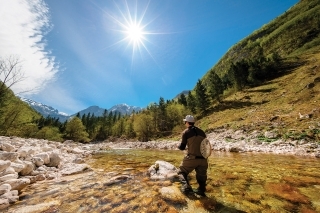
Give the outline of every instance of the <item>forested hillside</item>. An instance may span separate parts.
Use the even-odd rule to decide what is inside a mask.
[[[0,90],[0,135],[13,135],[23,137],[33,137],[61,141],[68,139],[84,142],[120,139],[147,141],[167,137],[178,138],[184,127],[182,120],[186,114],[194,114],[197,118],[197,124],[208,132],[213,129],[222,128],[240,129],[248,132],[260,129],[272,129],[277,131],[280,137],[310,138],[320,141],[320,23],[320,0],[302,0],[283,14],[231,47],[218,63],[211,68],[202,79],[198,79],[193,91],[184,91],[177,97],[171,100],[165,100],[161,96],[158,103],[152,103],[139,113],[123,116],[106,111],[99,117],[90,114],[78,115],[72,119],[63,123],[50,117],[44,118],[14,96],[10,88],[3,86],[6,82],[2,80]],[[9,58],[0,60],[0,74],[10,74],[4,65],[8,62]]]

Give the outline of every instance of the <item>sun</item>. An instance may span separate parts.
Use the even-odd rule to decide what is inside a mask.
[[[143,43],[145,39],[145,33],[143,27],[136,23],[132,23],[125,27],[127,29],[123,32],[127,35],[126,39],[127,39],[131,42],[134,47],[136,47],[140,45],[143,45]]]
[[[147,30],[148,26],[152,21],[147,22],[149,23],[143,23],[146,21],[145,18],[148,8],[150,1],[147,5],[143,6],[138,5],[138,1],[129,1],[125,0],[123,4],[117,4],[115,1],[114,3],[117,9],[118,13],[107,13],[110,18],[116,23],[117,27],[112,30],[122,33],[122,38],[114,44],[127,43],[127,47],[132,46],[132,60],[136,52],[140,52],[141,55],[144,50],[150,55],[151,55],[147,47],[146,43],[151,41],[148,40],[149,35],[155,34]]]

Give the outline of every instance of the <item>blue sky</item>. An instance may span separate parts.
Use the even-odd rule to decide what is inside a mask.
[[[93,105],[108,109],[114,105],[124,103],[134,106],[144,107],[154,102],[158,103],[160,96],[169,101],[184,90],[191,90],[210,68],[236,43],[283,13],[298,2],[298,0],[227,0],[221,1],[211,0],[61,0],[0,0],[0,56],[4,58],[13,55],[21,60],[21,67],[26,79],[12,87],[16,94],[51,106],[65,113],[72,114]]]

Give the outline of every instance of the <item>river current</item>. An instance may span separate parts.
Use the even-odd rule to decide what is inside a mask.
[[[185,202],[176,202],[164,199],[159,192],[162,187],[175,186],[180,188],[180,183],[176,181],[156,181],[150,180],[147,174],[148,168],[158,160],[164,160],[178,167],[184,155],[182,151],[160,150],[148,150],[120,149],[94,155],[87,163],[93,170],[77,175],[58,177],[50,181],[38,182],[27,187],[22,193],[18,202],[9,208],[9,212],[17,212],[23,209],[27,212],[87,212],[210,212],[301,212],[305,213],[320,212],[320,160],[315,158],[282,155],[251,153],[237,153],[215,152],[209,157],[209,165],[206,197],[197,197],[193,195],[185,196]],[[106,184],[114,176],[127,177],[114,184]],[[197,185],[194,171],[189,175],[191,184],[195,189]]]

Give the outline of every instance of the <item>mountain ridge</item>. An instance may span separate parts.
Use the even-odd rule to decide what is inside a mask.
[[[39,113],[44,117],[48,117],[49,116],[53,118],[59,118],[60,122],[64,122],[72,117],[76,116],[79,112],[80,116],[82,116],[89,113],[92,115],[97,116],[102,116],[106,109],[108,113],[113,112],[113,113],[117,112],[121,114],[121,115],[130,114],[135,111],[136,112],[142,111],[142,107],[130,106],[129,105],[124,103],[120,104],[117,104],[108,109],[102,108],[98,106],[94,105],[73,114],[69,115],[63,112],[60,112],[59,110],[45,104],[29,99],[21,97],[19,97],[22,101],[28,104],[28,105]]]

